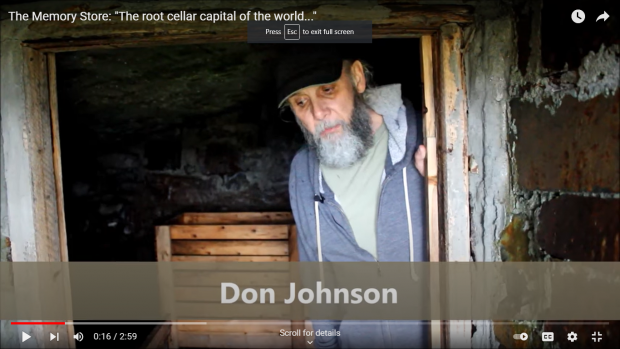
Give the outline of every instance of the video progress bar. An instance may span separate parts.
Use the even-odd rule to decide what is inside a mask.
[[[65,322],[11,322],[11,325],[207,325],[207,322],[78,322],[69,321]]]
[[[64,322],[11,322],[11,325],[207,325],[209,322],[79,322],[68,321]],[[552,325],[609,325],[609,322],[588,322],[566,321],[565,322],[549,321],[539,320],[542,322]],[[270,324],[278,325],[283,323],[280,321],[268,321],[263,320],[255,321],[244,321],[244,324],[250,324],[252,323],[265,325]],[[362,320],[358,321],[352,320],[347,320],[350,322],[359,322],[360,325],[365,325],[382,324],[382,321],[367,321]],[[488,321],[500,325],[514,325],[515,322],[498,321],[480,320],[481,321]],[[237,325],[234,323],[227,323],[217,323],[220,325]],[[423,325],[423,321],[415,320],[418,324]],[[291,321],[294,323],[304,323],[304,321]],[[450,323],[450,321],[440,321],[443,323]]]

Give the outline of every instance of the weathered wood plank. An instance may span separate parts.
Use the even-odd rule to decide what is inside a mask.
[[[280,336],[279,334],[263,333],[258,333],[246,334],[242,333],[234,334],[202,334],[190,332],[179,332],[179,344],[181,347],[194,348],[291,348],[291,337]]]
[[[64,262],[69,262],[64,203],[64,196],[62,174],[60,138],[57,89],[57,81],[56,58],[54,53],[47,54],[50,110],[52,136],[53,163],[54,169],[56,200],[60,255],[60,260]],[[72,307],[70,285],[70,280],[67,276],[65,282],[67,292],[65,292],[67,310],[68,314],[73,314]],[[73,323],[66,326],[69,348],[75,348],[74,329]],[[65,321],[71,321],[70,318]]]
[[[435,100],[434,96],[435,92],[435,70],[433,64],[433,37],[430,35],[424,35],[421,39],[421,51],[422,77],[424,88],[424,105],[425,109],[424,122],[424,143],[427,149],[426,169],[427,203],[426,211],[428,226],[428,236],[429,258],[430,262],[438,262],[440,259],[440,246],[439,242],[440,236],[438,211],[439,211],[437,179],[437,158],[436,123]],[[437,320],[432,320],[430,328],[431,348],[440,348],[442,335],[441,330],[441,323]],[[438,294],[434,292],[431,295],[431,307],[438,309],[441,304]],[[439,275],[434,274],[429,277],[431,277],[432,289],[439,290],[440,280]]]
[[[159,281],[161,285],[161,290],[165,291],[161,295],[162,306],[164,313],[169,314],[170,320],[171,321],[175,319],[173,299],[173,295],[167,292],[166,290],[172,290],[174,280],[172,270],[170,263],[159,264]],[[170,262],[172,254],[171,249],[170,230],[168,226],[156,226],[156,256],[158,261],[163,262]],[[173,325],[170,330],[170,333],[168,337],[168,343],[171,348],[178,348],[178,341],[177,328]]]
[[[173,278],[175,287],[186,286],[192,287],[199,286],[209,287],[208,286],[220,287],[222,283],[228,282],[232,282],[240,286],[265,287],[287,287],[290,283],[290,277],[288,272],[231,272],[189,271],[182,270],[178,271],[174,271]]]
[[[189,240],[193,239],[200,240],[280,240],[288,239],[290,225],[174,225],[170,227],[170,237],[172,240],[183,239]]]
[[[172,250],[172,254],[179,255],[231,255],[240,256],[245,255],[249,256],[264,255],[281,256],[289,254],[287,241],[197,241],[175,240],[171,242]]]
[[[457,24],[449,24],[441,27],[439,52],[440,62],[440,94],[442,103],[440,111],[441,115],[443,171],[443,184],[442,197],[444,216],[444,234],[446,250],[446,261],[469,262],[471,257],[470,250],[469,185],[467,138],[467,111],[463,61],[461,50],[463,40],[462,29]],[[449,321],[446,345],[452,348],[461,347],[471,347],[471,321]],[[448,305],[459,302],[457,298],[446,299]],[[465,298],[471,289],[463,290]]]
[[[23,48],[24,66],[24,80],[25,116],[22,132],[24,147],[28,154],[28,160],[31,171],[31,179],[32,197],[27,199],[32,201],[32,215],[34,230],[33,240],[27,241],[27,248],[31,251],[30,261],[45,262],[57,262],[62,261],[60,241],[56,185],[52,139],[52,130],[50,108],[50,97],[47,54],[27,48]],[[21,329],[31,334],[34,342],[49,348],[58,347],[70,347],[70,342],[67,337],[68,329],[61,325],[44,326],[35,325],[25,326]],[[50,343],[46,337],[50,331],[64,333],[61,340]],[[40,278],[49,278],[44,282],[52,282],[53,274],[44,274]],[[15,285],[18,290],[20,282],[16,278]],[[38,306],[31,303],[30,307]],[[44,299],[45,297],[34,297]]]
[[[293,224],[294,220],[291,212],[234,212],[212,213],[190,213],[182,213],[177,219],[177,223],[186,225],[191,224],[196,224],[200,225],[209,224]]]
[[[185,325],[178,325],[179,332],[196,332],[205,334],[216,333],[235,333],[239,334],[262,333],[272,333],[279,334],[282,329],[287,331],[291,330],[291,321],[287,320],[275,321],[267,321],[235,320],[206,320],[207,324]],[[196,322],[200,322],[200,320],[193,320]],[[192,321],[182,321],[185,322],[194,322]]]
[[[166,226],[156,226],[156,252],[158,261],[170,261],[172,253],[171,250],[170,227]]]
[[[204,21],[120,21],[120,16],[112,14],[111,20],[107,22],[77,20],[73,23],[46,21],[29,24],[29,41],[25,43],[34,48],[46,50],[125,47],[142,44],[146,41],[163,43],[202,43],[210,41],[230,42],[247,40],[247,21],[222,21],[215,23]],[[373,33],[394,34],[415,30],[419,31],[434,30],[447,23],[473,23],[473,6],[433,6],[402,3],[385,3],[374,6],[368,6],[363,3],[348,1],[332,1],[306,5],[290,6],[288,2],[275,3],[260,11],[267,14],[302,12],[316,20],[369,20],[373,22]],[[131,13],[154,12],[167,14],[181,10],[198,14],[223,11],[232,12],[232,9],[215,8],[207,3],[194,5],[190,10],[181,5],[164,9],[160,6],[154,11],[150,9],[152,5],[147,4]],[[256,7],[254,3],[236,5],[237,14],[244,12],[244,6],[248,9]],[[50,43],[49,39],[72,38]],[[32,41],[46,38],[46,42]],[[78,41],[74,38],[85,38]]]
[[[171,259],[173,261],[200,262],[288,262],[290,257],[286,256],[193,256],[177,255],[173,255]]]

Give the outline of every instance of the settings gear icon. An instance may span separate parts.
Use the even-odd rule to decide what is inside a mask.
[[[576,341],[577,339],[577,334],[574,332],[570,332],[568,335],[567,339],[572,342]]]

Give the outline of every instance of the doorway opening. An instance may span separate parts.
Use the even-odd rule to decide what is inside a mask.
[[[62,181],[69,261],[156,261],[155,226],[167,224],[175,217],[188,212],[289,212],[288,179],[291,160],[305,140],[292,114],[277,111],[273,62],[288,49],[287,45],[262,45],[233,42],[188,45],[76,51],[56,54],[59,136],[62,153]],[[420,117],[422,112],[423,96],[420,55],[420,38],[374,40],[372,44],[347,45],[348,50],[372,65],[376,85],[401,84],[403,97],[411,101]],[[144,339],[154,326],[118,326],[117,331],[137,333]],[[317,49],[330,50],[333,45],[316,45]],[[77,342],[77,347],[94,344]],[[82,327],[76,322],[76,334]],[[83,331],[93,332],[92,325]],[[106,326],[105,331],[117,330]]]

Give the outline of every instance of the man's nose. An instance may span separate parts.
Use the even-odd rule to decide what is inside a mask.
[[[316,101],[313,105],[313,117],[317,120],[322,120],[326,118],[329,112],[329,110],[326,105],[326,104],[320,101]]]

